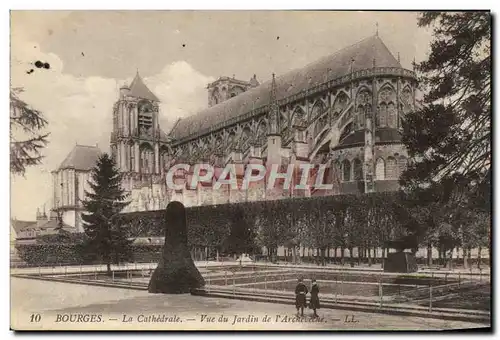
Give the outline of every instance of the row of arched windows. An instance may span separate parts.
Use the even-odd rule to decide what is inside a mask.
[[[398,179],[402,173],[405,169],[407,164],[407,159],[404,155],[397,158],[390,156],[385,160],[381,157],[376,160],[375,172],[375,176],[376,180],[394,179]]]
[[[407,166],[407,158],[404,156],[397,157],[390,156],[385,160],[381,157],[377,158],[375,169],[375,180],[391,180],[398,179]],[[345,159],[342,163],[337,165],[342,175],[342,180],[343,182],[364,180],[363,171],[363,163],[358,157],[352,161]]]

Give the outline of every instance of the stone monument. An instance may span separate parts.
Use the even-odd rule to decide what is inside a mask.
[[[191,289],[203,287],[205,283],[203,278],[192,260],[187,243],[187,230],[186,213],[184,205],[179,202],[175,201],[168,204],[165,216],[165,243],[162,252],[162,256],[149,282],[148,291],[152,293],[176,294],[189,293]]]

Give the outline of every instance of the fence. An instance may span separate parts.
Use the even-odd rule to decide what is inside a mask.
[[[366,303],[379,307],[399,305],[410,305],[427,308],[430,313],[436,308],[452,304],[450,308],[465,309],[473,297],[476,287],[489,287],[491,276],[471,271],[467,273],[439,272],[404,274],[396,274],[380,272],[368,272],[337,269],[313,268],[303,268],[269,265],[210,265],[206,262],[203,275],[205,279],[207,292],[225,292],[234,296],[247,295],[262,296],[280,300],[293,298],[297,278],[303,278],[307,286],[312,278],[316,279],[320,288],[320,299],[327,304],[351,303]],[[133,263],[111,266],[109,275],[105,265],[24,268],[21,273],[39,276],[61,277],[80,282],[97,281],[146,288],[152,272],[158,264],[152,263]],[[490,294],[488,289],[485,293],[478,292],[478,294]],[[489,296],[478,296],[484,299]]]
[[[361,303],[375,306],[379,308],[395,306],[413,306],[421,310],[427,310],[431,312],[437,308],[446,308],[447,304],[453,306],[449,308],[468,309],[468,294],[480,285],[488,286],[490,277],[472,272],[466,273],[434,273],[396,274],[380,272],[357,272],[341,270],[327,270],[301,269],[271,266],[258,266],[231,270],[224,269],[221,273],[214,272],[207,274],[207,292],[226,293],[235,296],[260,296],[280,300],[293,298],[297,278],[304,277],[306,285],[310,284],[310,278],[316,278],[320,288],[320,299],[327,304],[357,304]]]

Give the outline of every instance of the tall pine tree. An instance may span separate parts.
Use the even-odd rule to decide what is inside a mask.
[[[111,264],[126,260],[131,256],[130,248],[131,242],[128,238],[128,232],[123,224],[121,223],[118,214],[130,203],[126,201],[127,196],[121,186],[122,176],[118,171],[112,158],[106,152],[98,158],[96,166],[91,170],[91,179],[89,182],[92,192],[86,192],[86,199],[83,203],[86,212],[82,216],[84,223],[84,229],[87,236],[87,241],[86,246],[88,251],[100,258],[107,266],[107,274],[111,274]]]
[[[419,26],[433,28],[433,37],[429,58],[416,67],[422,76],[421,84],[424,91],[423,106],[406,117],[405,132],[403,138],[412,161],[402,176],[401,181],[404,188],[414,191],[418,188],[438,189],[442,194],[440,200],[449,201],[457,186],[463,184],[473,189],[469,194],[481,199],[476,201],[485,211],[489,209],[489,193],[491,184],[491,45],[491,16],[489,12],[424,12],[419,19]]]
[[[407,194],[407,201],[417,202],[417,210],[429,210],[432,223],[420,223],[417,227],[419,233],[423,235],[429,245],[438,239],[438,244],[450,251],[463,236],[464,228],[472,227],[464,219],[462,212],[467,209],[488,214],[491,209],[490,197],[491,179],[491,14],[487,12],[425,12],[419,16],[419,26],[432,28],[433,38],[428,58],[416,67],[421,74],[421,84],[424,95],[421,107],[407,115],[403,140],[406,146],[411,160],[407,169],[401,176],[401,184]],[[462,240],[461,247],[466,247],[467,243]]]

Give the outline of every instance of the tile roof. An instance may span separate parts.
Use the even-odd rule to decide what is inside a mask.
[[[16,233],[18,233],[22,230],[32,225],[35,226],[37,222],[35,221],[25,221],[12,219],[11,222],[11,224]]]
[[[322,58],[300,69],[293,70],[281,76],[276,78],[277,88],[277,99],[280,100],[325,82],[327,73],[331,80],[351,73],[351,63],[353,72],[360,70],[372,68],[374,59],[377,67],[397,67],[401,69],[401,65],[378,36],[371,36],[355,44],[345,48],[335,53]],[[269,104],[271,81],[267,81],[256,87],[196,114],[182,119],[172,131],[171,136],[177,139],[182,138],[201,130],[244,114],[252,110]]]
[[[95,165],[97,160],[101,153],[101,151],[98,147],[94,146],[79,145],[77,144],[64,160],[59,167],[58,170],[68,168],[73,168],[76,170],[80,170],[87,171],[92,169]]]
[[[159,102],[159,100],[149,89],[144,83],[141,77],[138,72],[137,73],[130,86],[127,95],[130,96],[154,101]]]

